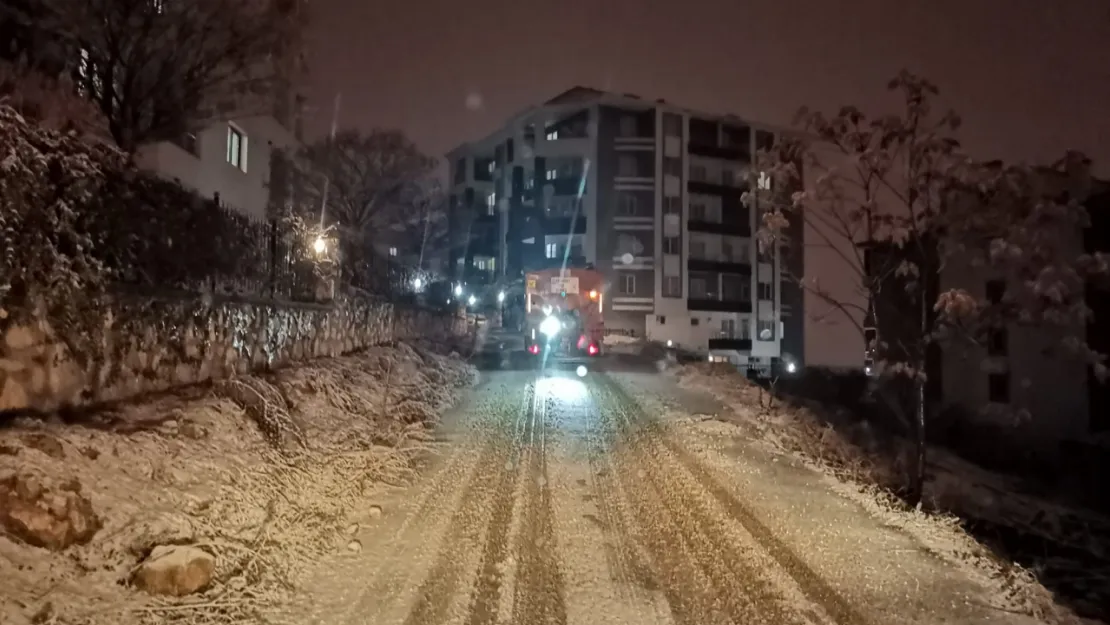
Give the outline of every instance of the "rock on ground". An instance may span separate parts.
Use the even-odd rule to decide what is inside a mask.
[[[0,526],[12,536],[33,546],[59,551],[76,544],[87,543],[101,527],[101,522],[94,510],[90,500],[81,494],[81,484],[76,479],[54,486],[35,476],[17,473],[0,479]]]
[[[188,546],[159,546],[154,548],[149,556],[138,568],[133,580],[136,586],[149,593],[158,595],[183,596],[195,593],[207,587],[212,581],[216,565],[215,557],[199,548]]]

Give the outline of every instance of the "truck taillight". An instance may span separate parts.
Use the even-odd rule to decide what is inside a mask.
[[[588,354],[591,356],[597,355],[599,353],[599,349],[597,345],[591,342],[588,347]]]
[[[529,352],[534,355],[538,355],[540,351],[540,346],[537,344],[532,344],[529,348]]]

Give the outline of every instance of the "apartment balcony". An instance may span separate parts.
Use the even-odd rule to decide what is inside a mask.
[[[575,217],[569,216],[545,216],[543,220],[543,227],[545,235],[550,235],[575,234],[573,235],[585,234],[587,230],[587,220],[586,216],[581,214]]]
[[[573,268],[581,268],[586,266],[587,262],[586,257],[580,254],[576,255],[573,254],[565,258],[561,252],[556,257],[552,258],[544,257],[531,263],[528,270],[538,271],[547,269],[560,268],[564,267],[564,259],[566,262],[566,266]]]
[[[752,266],[748,260],[741,260],[720,255],[706,255],[702,256],[690,256],[687,261],[687,267],[689,271],[735,274],[750,276],[752,272]]]
[[[746,191],[748,186],[746,183],[738,184],[726,184],[720,180],[713,181],[696,179],[690,178],[687,183],[687,189],[690,194],[703,194],[719,196],[727,198],[738,198]]]
[[[545,180],[544,183],[545,188],[543,192],[548,193],[547,189],[551,189],[550,194],[556,196],[571,196],[578,195],[580,190],[584,191],[583,184],[584,178],[580,175],[562,175],[552,180]]]
[[[687,309],[691,311],[720,312],[726,312],[749,313],[752,311],[752,304],[750,300],[731,299],[722,299],[715,294],[692,294],[687,300]]]
[[[689,219],[687,222],[687,229],[692,232],[701,232],[713,234],[748,237],[751,237],[751,224],[745,219],[728,219],[720,221],[710,221],[693,219]],[[746,218],[746,215],[741,216]]]
[[[751,162],[751,156],[748,149],[743,147],[729,147],[701,142],[694,142],[692,141],[687,143],[687,151],[691,155],[740,162]]]
[[[711,338],[708,342],[708,350],[752,351],[752,339],[731,338],[723,337],[721,338]]]
[[[475,223],[484,226],[488,226],[498,224],[500,220],[500,214],[495,210],[491,215],[488,209],[479,211],[475,216]]]

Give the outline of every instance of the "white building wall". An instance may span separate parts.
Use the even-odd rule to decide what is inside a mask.
[[[973,421],[1011,425],[1016,433],[1033,444],[1052,448],[1061,439],[1082,437],[1087,433],[1089,412],[1087,367],[1078,359],[1050,353],[1061,345],[1065,333],[1043,328],[1011,326],[1008,330],[1007,356],[988,357],[986,350],[972,345],[946,345],[942,360],[942,390],[945,404],[959,406]],[[979,299],[985,298],[986,284],[991,275],[955,259],[949,259],[940,284],[941,292],[956,288],[964,289]],[[1010,374],[1010,397],[1008,403],[991,404],[989,394],[989,377],[991,372],[1006,372]]]
[[[235,209],[255,219],[266,219],[270,195],[269,185],[271,157],[274,149],[294,147],[297,143],[291,132],[280,126],[274,118],[254,117],[227,122],[215,123],[197,133],[196,155],[173,143],[164,142],[141,148],[137,157],[139,165],[171,180],[175,180],[205,197],[211,198],[218,194],[222,204]],[[246,138],[246,164],[245,171],[231,164],[227,158],[229,125],[239,130]]]
[[[686,275],[684,249],[682,254],[664,254],[663,239],[669,236],[676,236],[685,231],[685,222],[681,218],[678,224],[668,223],[663,219],[664,197],[683,197],[685,191],[683,181],[675,176],[665,174],[663,167],[664,158],[678,158],[685,161],[686,155],[685,145],[682,137],[669,137],[664,134],[664,107],[656,107],[656,136],[657,140],[655,154],[656,187],[655,198],[655,243],[656,257],[654,313],[646,318],[646,335],[651,340],[679,339],[679,336],[667,336],[662,327],[671,324],[665,331],[683,327],[680,322],[687,314],[686,299],[688,291],[688,280]],[[665,276],[678,274],[682,280],[682,292],[679,298],[663,297],[663,283]],[[666,324],[659,324],[660,317],[666,319]]]

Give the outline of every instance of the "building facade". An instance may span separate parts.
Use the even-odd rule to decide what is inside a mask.
[[[1097,353],[1110,354],[1110,294],[1105,285],[1088,284],[1084,301],[1093,314],[1085,328],[1074,328],[1067,332],[1052,328],[1011,323],[990,328],[978,342],[950,341],[941,347],[935,344],[925,354],[927,380],[926,395],[929,405],[940,410],[955,408],[961,419],[980,426],[995,427],[1006,437],[1019,441],[1024,448],[1048,457],[1059,453],[1061,441],[1081,441],[1110,431],[1110,386],[1097,380],[1093,369],[1062,347],[1068,333],[1083,338]],[[875,313],[867,330],[889,345],[898,345],[900,336],[909,337],[912,344],[920,334],[919,320],[923,310],[921,296],[931,305],[940,293],[954,289],[964,290],[988,307],[1004,305],[1009,284],[988,266],[974,264],[954,255],[946,255],[939,275],[926,276],[922,291],[907,292],[902,281],[888,270],[901,260],[920,253],[938,254],[936,245],[909,245],[895,252],[888,245],[867,250],[867,270],[875,279],[886,268],[879,298],[871,304]],[[1099,183],[1084,202],[1092,224],[1074,237],[1076,253],[1110,253],[1110,188]],[[937,315],[929,304],[923,308],[931,326]],[[894,347],[893,359],[907,357]]]
[[[512,118],[496,132],[449,153],[452,245],[450,263],[457,281],[482,283],[518,280],[526,271],[561,266],[593,266],[607,277],[606,331],[656,340],[746,366],[765,368],[786,358],[800,364],[804,354],[801,288],[783,278],[800,274],[804,263],[801,219],[793,226],[791,250],[760,250],[755,239],[759,215],[740,200],[749,187],[756,151],[772,145],[779,130],[733,117],[691,111],[662,102],[577,87]]]
[[[304,91],[307,74],[305,27],[308,15],[308,0],[286,0],[275,3],[288,18],[282,38],[286,41],[281,54],[274,54],[269,61],[274,65],[265,72],[274,76],[267,91],[237,104],[222,118],[202,125],[175,140],[144,146],[138,152],[136,161],[140,166],[176,181],[204,196],[216,199],[223,205],[258,220],[267,219],[272,206],[279,206],[292,200],[291,159],[287,157],[301,145],[306,101]]]

